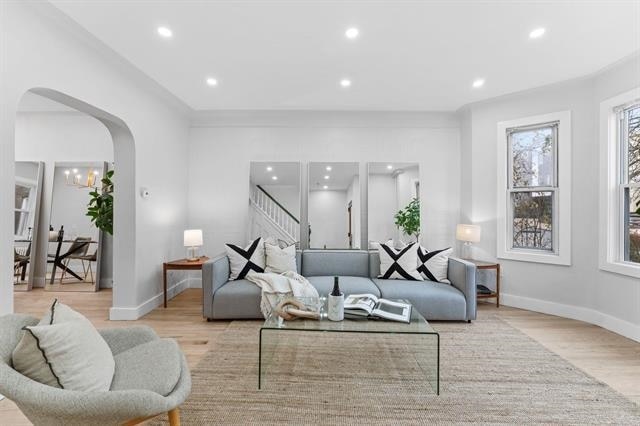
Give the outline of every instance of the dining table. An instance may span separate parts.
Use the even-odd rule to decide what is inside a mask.
[[[84,278],[81,277],[70,268],[64,264],[64,260],[75,253],[83,252],[87,246],[93,244],[97,244],[97,241],[90,240],[80,241],[65,239],[61,239],[55,240],[56,246],[55,255],[48,254],[52,259],[48,260],[47,263],[53,263],[53,268],[51,273],[50,284],[53,284],[55,280],[56,269],[58,268],[62,269],[65,273],[69,274],[80,281],[84,281]],[[63,243],[79,243],[73,248],[69,248],[65,253],[61,253]]]

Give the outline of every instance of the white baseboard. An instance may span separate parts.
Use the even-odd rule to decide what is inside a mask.
[[[188,278],[189,282],[189,287],[187,288],[202,288],[202,279],[198,277]]]
[[[592,309],[563,304],[508,294],[500,294],[501,304],[508,306],[577,320],[593,324],[633,340],[640,342],[640,326],[598,311]]]
[[[109,319],[115,321],[125,320],[125,321],[138,319],[150,312],[157,307],[163,304],[164,297],[162,292],[135,307],[128,308],[124,307],[111,307],[109,313]],[[167,289],[167,298],[170,299],[188,288],[189,288],[189,279],[185,279],[180,281]]]

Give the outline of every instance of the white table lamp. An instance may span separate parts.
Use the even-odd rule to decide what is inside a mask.
[[[456,230],[456,239],[464,242],[464,251],[467,251],[466,256],[468,256],[472,243],[476,243],[480,241],[481,232],[481,228],[477,225],[465,224],[458,224]]]
[[[197,261],[198,257],[196,256],[197,248],[203,246],[203,235],[202,230],[198,229],[193,229],[189,230],[184,230],[184,246],[188,248],[189,252],[189,258],[186,260],[193,261]]]

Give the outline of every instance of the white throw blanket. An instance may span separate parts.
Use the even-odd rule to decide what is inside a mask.
[[[261,308],[262,315],[266,318],[276,305],[280,296],[291,296],[297,298],[317,298],[320,296],[317,291],[306,278],[292,271],[288,271],[281,274],[269,273],[249,273],[246,277],[247,280],[255,284],[262,289]]]

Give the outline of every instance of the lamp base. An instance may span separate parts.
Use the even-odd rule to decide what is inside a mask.
[[[196,262],[201,259],[200,258],[199,256],[196,256],[197,251],[197,247],[189,247],[188,250],[188,256],[186,260],[186,261],[191,262]]]
[[[472,243],[467,241],[465,241],[463,245],[463,248],[462,253],[463,259],[471,259],[472,249]]]

